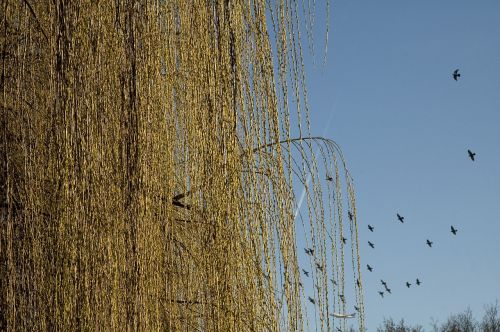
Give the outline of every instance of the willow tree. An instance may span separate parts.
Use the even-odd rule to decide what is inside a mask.
[[[105,1],[83,0],[3,0],[1,4],[0,211],[0,330],[200,330],[221,331],[302,330],[313,326],[324,331],[343,324],[330,315],[334,312],[346,312],[354,302],[360,309],[358,324],[363,329],[364,317],[353,188],[340,151],[333,141],[310,135],[300,32],[312,39],[313,3],[292,0],[262,1],[209,0]],[[305,257],[297,243],[297,228],[304,229],[316,288],[304,290],[299,260]],[[298,209],[295,189],[305,187],[306,209]],[[314,302],[315,314],[305,305],[309,295]],[[345,287],[350,287],[353,298],[346,299]]]

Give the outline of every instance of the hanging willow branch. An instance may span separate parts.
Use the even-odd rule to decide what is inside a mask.
[[[348,312],[354,304],[361,310],[356,319],[361,331],[365,326],[354,187],[340,149],[334,141],[311,134],[300,32],[306,26],[308,39],[313,41],[314,2],[290,0],[265,1],[201,0],[110,1],[14,0],[2,2],[0,13],[0,71],[0,330],[67,331],[77,330],[206,331],[292,331],[310,329],[329,331],[346,323],[331,316],[332,312]],[[302,267],[310,271],[311,279],[302,278]],[[348,211],[354,215],[351,221],[344,218]],[[302,243],[311,250],[303,253]],[[299,138],[290,135],[297,130]]]

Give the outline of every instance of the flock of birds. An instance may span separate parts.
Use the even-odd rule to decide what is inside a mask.
[[[378,291],[378,294],[383,298],[385,294],[392,294],[391,290],[383,279],[380,279],[381,283],[385,290]],[[456,82],[461,76],[458,68],[453,72],[452,77]],[[476,154],[469,149],[467,151],[469,158],[474,162]],[[397,218],[400,223],[404,224],[404,217],[398,213],[396,213]],[[458,231],[452,224],[450,227],[451,233],[455,236]],[[430,239],[426,239],[426,245],[432,248],[433,243]],[[418,287],[423,283],[417,277],[415,283]],[[368,229],[372,232],[374,232],[375,227],[369,224],[368,225]],[[373,249],[375,248],[375,244],[368,240],[368,245]],[[373,267],[367,264],[367,269],[369,272],[373,272]],[[408,289],[413,285],[407,280],[405,284]]]
[[[391,290],[388,286],[387,282],[381,279],[381,283],[384,288],[384,290],[377,292],[383,299],[385,294],[392,294]],[[400,223],[404,224],[404,217],[397,213],[396,216]],[[450,228],[452,235],[456,235],[458,231],[452,224]],[[426,238],[426,243],[431,249],[434,242]],[[474,161],[475,154],[468,149],[469,157]],[[423,283],[417,277],[415,283],[418,287]],[[374,232],[375,227],[369,224],[368,229],[372,232]],[[373,272],[373,267],[367,264],[367,269],[369,272]],[[408,289],[413,285],[407,280],[405,284]],[[368,241],[369,246],[374,250],[374,244],[370,241]]]
[[[392,294],[392,292],[387,283],[387,282],[381,279],[381,285],[385,288],[377,292],[383,299],[385,294]],[[330,315],[339,318],[354,318],[356,313],[348,314],[334,313]],[[455,69],[451,75],[456,82],[461,76],[459,69]],[[305,253],[310,256],[314,257],[314,249],[310,248],[304,248]],[[469,158],[474,162],[476,154],[469,149],[467,151]],[[404,224],[405,217],[396,212],[397,219],[400,223]],[[450,230],[453,235],[456,236],[458,229],[451,225]],[[429,239],[426,239],[426,245],[431,248],[434,242]],[[372,225],[368,224],[369,231],[373,233],[376,228]],[[316,268],[323,273],[323,268],[320,264],[316,263]],[[373,272],[373,267],[367,263],[366,267],[369,272]],[[309,277],[310,272],[304,269],[301,270],[306,277]],[[375,244],[368,240],[368,245],[373,249],[375,249]],[[419,278],[416,278],[415,283],[419,287],[422,283]],[[309,302],[315,305],[315,299],[309,296],[308,297]],[[350,210],[347,215],[352,222],[353,219],[353,215]],[[410,288],[413,284],[406,280],[405,284],[407,288]],[[345,302],[345,298],[343,294],[338,295],[343,303]],[[326,181],[333,181],[333,177],[327,176]],[[347,240],[347,239],[344,237],[340,238],[345,245]],[[330,280],[335,287],[337,284],[335,280],[331,279]],[[356,281],[358,287],[361,286],[358,278]],[[359,308],[354,305],[354,309],[359,313]],[[298,286],[303,286],[300,282]],[[338,327],[337,331],[341,331]]]

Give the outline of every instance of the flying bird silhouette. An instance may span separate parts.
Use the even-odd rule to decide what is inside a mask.
[[[309,297],[308,296],[308,300],[314,305],[315,304],[315,300],[313,298]]]
[[[330,279],[330,281],[331,281],[333,285],[337,285],[337,283],[334,279]]]
[[[323,272],[323,268],[320,264],[316,262],[315,264],[317,269],[321,271],[322,272]]]
[[[369,225],[368,224],[368,228],[372,233],[374,229],[374,227],[370,225]]]
[[[433,242],[428,239],[427,240],[426,242],[429,247],[432,247]]]
[[[404,217],[403,217],[398,213],[397,212],[397,217],[400,222],[403,223],[404,223]]]
[[[420,286],[421,284],[421,282],[417,277],[416,282],[417,286]]]
[[[367,268],[371,273],[373,270],[373,268],[369,265],[367,263]]]
[[[379,295],[383,298],[384,296],[384,292],[380,291],[378,291]]]
[[[470,149],[466,150],[468,151],[468,154],[471,160],[474,161],[475,161],[475,157],[476,153],[473,153]]]
[[[452,225],[451,227],[451,231],[455,236],[457,232],[457,228],[456,230]]]
[[[386,287],[387,288],[385,288],[388,293],[391,294],[392,294],[391,291],[391,289],[390,289]]]
[[[338,327],[336,327],[336,328],[338,332],[342,332],[342,330]]]
[[[314,254],[314,250],[311,248],[304,248],[305,253],[311,256],[315,255]]]
[[[331,176],[327,175],[326,180],[331,182],[332,180],[333,182],[333,178]]]
[[[348,216],[351,222],[353,219],[353,215],[350,210],[349,212],[348,210]]]
[[[382,286],[383,284],[386,288],[387,287],[387,283],[383,280],[381,279]]]
[[[408,288],[410,288],[411,284],[412,283],[406,282],[407,289]]]
[[[354,305],[354,309],[359,312],[359,307],[355,306]]]
[[[302,271],[306,277],[309,277],[309,272],[304,269],[302,269]]]
[[[369,246],[372,248],[374,248],[374,244],[372,242],[368,241]]]
[[[344,237],[342,237],[342,240],[343,244],[346,244],[347,239]]]
[[[452,74],[454,80],[457,81],[458,81],[458,78],[461,77],[460,72],[459,74],[459,69],[457,69],[453,72],[453,76]]]

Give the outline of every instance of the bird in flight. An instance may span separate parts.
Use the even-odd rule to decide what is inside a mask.
[[[420,286],[421,284],[421,282],[417,277],[416,282],[417,286]]]
[[[374,229],[374,227],[370,225],[369,225],[368,224],[368,228],[372,233]]]
[[[372,248],[374,248],[374,244],[372,242],[368,241],[369,246]]]
[[[350,210],[349,212],[348,210],[348,216],[351,222],[353,219],[353,215]]]
[[[354,305],[354,309],[359,312],[359,307],[355,306]]]
[[[342,330],[338,327],[336,327],[337,331],[342,332]]]
[[[361,286],[361,284],[359,278],[356,280],[356,283],[359,289]]]
[[[397,217],[400,222],[403,223],[404,223],[404,217],[403,217],[398,213],[397,212]]]
[[[466,150],[468,151],[468,154],[471,160],[474,161],[475,161],[475,157],[476,153],[473,153],[470,149]]]
[[[304,248],[305,253],[311,256],[314,255],[314,250],[311,248]]]
[[[342,237],[342,240],[343,244],[346,244],[347,239],[344,237]]]
[[[383,298],[384,296],[384,292],[380,291],[378,291],[379,295]]]
[[[367,263],[367,268],[371,273],[373,270],[373,268],[369,265]]]
[[[330,281],[331,281],[333,285],[337,285],[337,283],[334,279],[330,279]]]
[[[309,277],[309,272],[304,269],[302,269],[302,271],[306,277]]]
[[[458,78],[462,76],[461,75],[459,72],[459,69],[457,69],[453,72],[453,76],[452,74],[454,80],[457,81],[458,81]]]
[[[386,288],[387,287],[387,283],[383,280],[381,279],[382,286],[383,284]]]
[[[411,284],[412,283],[406,282],[407,289],[408,288],[410,288]]]
[[[427,240],[426,242],[429,247],[432,247],[433,242],[428,239]]]
[[[391,291],[391,289],[390,289],[386,287],[387,288],[385,288],[388,293],[391,294],[392,294]]]
[[[322,272],[323,272],[323,268],[320,264],[316,262],[315,265],[316,263],[316,268]]]
[[[313,304],[315,304],[315,300],[313,298],[309,297],[308,296],[308,300]]]
[[[326,180],[331,182],[332,180],[333,182],[333,178],[329,175],[327,175]]]
[[[457,232],[457,228],[456,230],[452,225],[451,227],[451,231],[455,236]]]

